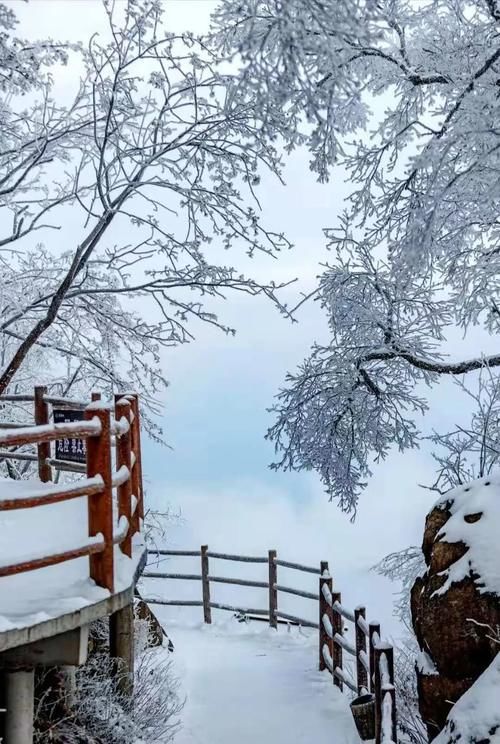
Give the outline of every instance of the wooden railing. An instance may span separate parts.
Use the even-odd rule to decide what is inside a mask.
[[[397,744],[397,723],[396,692],[394,684],[394,654],[392,645],[382,641],[379,623],[366,621],[366,611],[364,607],[358,607],[352,612],[342,604],[340,592],[333,591],[333,580],[329,573],[327,562],[322,562],[318,568],[279,559],[275,550],[269,550],[267,556],[245,556],[208,551],[208,546],[204,545],[198,550],[149,550],[148,555],[159,560],[160,556],[171,557],[196,557],[200,559],[200,573],[190,574],[146,570],[141,577],[148,578],[194,581],[202,581],[202,600],[182,600],[141,597],[146,603],[173,606],[203,606],[204,622],[212,623],[211,609],[226,610],[257,619],[267,619],[271,627],[276,628],[279,622],[286,622],[317,629],[319,634],[319,671],[327,670],[331,674],[334,685],[341,690],[346,687],[359,696],[372,693],[375,704],[375,744]],[[211,600],[210,589],[212,583],[220,583],[268,590],[268,606],[264,608],[251,608],[244,606],[224,604]],[[211,559],[268,565],[269,581],[262,581],[226,577],[211,574],[209,568]],[[319,607],[319,623],[280,610],[278,601],[279,593],[289,594],[317,602]],[[278,583],[278,567],[295,570],[316,575],[319,581],[318,592],[311,592]],[[355,664],[355,679],[348,671],[344,662],[344,654],[351,655]],[[352,641],[344,632],[345,621],[352,624]]]
[[[34,396],[5,395],[0,397],[0,401],[34,403],[35,425],[0,424],[0,448],[36,445],[38,454],[1,449],[0,459],[32,460],[38,462],[39,490],[31,486],[29,493],[8,495],[8,481],[4,483],[0,504],[0,511],[28,509],[82,497],[88,498],[88,539],[66,551],[33,557],[17,563],[0,566],[0,578],[53,565],[79,557],[89,556],[89,576],[100,586],[114,592],[115,577],[114,564],[114,545],[119,545],[122,552],[131,558],[133,534],[139,532],[144,513],[141,462],[139,402],[136,394],[116,395],[113,416],[109,406],[101,402],[99,394],[94,394],[90,404],[47,396],[44,388],[36,388]],[[51,458],[51,442],[66,438],[84,439],[86,443],[86,464],[68,463]],[[50,404],[82,409],[85,420],[65,423],[50,423]],[[73,483],[52,484],[52,467],[87,474]]]

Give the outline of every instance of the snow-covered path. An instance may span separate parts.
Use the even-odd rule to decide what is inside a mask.
[[[328,673],[318,673],[317,666],[316,633],[306,633],[293,627],[290,632],[282,625],[276,633],[260,623],[241,624],[232,618],[210,626],[185,626],[170,623],[159,613],[175,645],[174,662],[176,672],[187,700],[182,715],[182,729],[175,739],[176,744],[303,744],[360,744],[348,705],[348,698],[335,688]]]

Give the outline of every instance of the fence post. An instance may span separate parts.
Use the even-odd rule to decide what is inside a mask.
[[[135,457],[135,463],[132,470],[132,491],[136,499],[136,507],[132,517],[131,534],[140,531],[140,519],[143,515],[142,480],[140,441],[140,433],[139,410],[137,396],[133,395],[127,395],[127,398],[130,402],[132,414],[131,433],[131,447]]]
[[[277,629],[277,619],[278,599],[276,586],[277,582],[277,566],[276,562],[277,554],[277,550],[268,550],[269,576],[269,623],[270,627]]]
[[[374,635],[378,635],[380,639],[380,624],[371,622],[369,624],[369,636],[368,640],[369,648],[369,682],[370,686],[369,690],[374,693],[374,672],[375,668],[374,651],[374,643],[373,639]]]
[[[137,478],[139,486],[138,505],[137,504],[138,518],[144,519],[144,497],[143,488],[142,465],[141,434],[140,415],[139,394],[133,394],[133,403],[136,443],[136,456],[137,460],[136,464],[137,470]],[[141,528],[139,524],[138,529]]]
[[[322,671],[327,668],[323,655],[323,647],[325,643],[333,660],[333,641],[327,633],[323,623],[323,618],[326,614],[333,628],[332,615],[332,608],[324,596],[322,587],[326,586],[330,593],[332,592],[332,579],[328,573],[328,562],[323,561],[320,565],[319,592],[319,670]]]
[[[118,486],[118,514],[119,518],[123,516],[127,519],[129,525],[126,536],[120,547],[123,553],[129,557],[132,557],[131,503],[132,489],[131,446],[130,418],[131,407],[129,401],[118,395],[115,398],[115,418],[118,423],[123,417],[129,424],[129,431],[120,435],[116,434],[116,468],[118,471],[121,466],[125,466],[129,472],[129,476],[123,485]]]
[[[47,392],[47,386],[35,386],[34,391],[34,419],[36,425],[45,425],[49,423],[49,404],[43,399]],[[51,455],[51,447],[50,442],[42,442],[37,445],[38,461],[38,471],[39,477],[42,482],[48,482],[52,481],[52,469],[47,461]]]
[[[92,420],[95,416],[99,419],[101,426],[100,435],[87,438],[87,477],[93,477],[99,474],[104,482],[104,490],[100,494],[88,496],[89,536],[94,536],[100,533],[104,536],[104,551],[90,555],[90,576],[100,586],[107,588],[110,592],[114,592],[113,539],[113,509],[111,463],[110,412],[109,408],[105,408],[96,403],[95,409],[91,403],[84,411],[84,420]]]
[[[359,618],[366,619],[366,611],[364,607],[359,607],[354,610],[355,624],[356,658],[357,679],[358,695],[361,695],[363,690],[369,691],[368,673],[364,665],[361,660],[361,653],[363,652],[367,661],[368,661],[366,635],[359,625]]]
[[[393,742],[397,742],[397,722],[396,699],[396,694],[394,680],[394,650],[392,646],[387,646],[384,652],[386,657],[389,676],[389,681],[392,688],[386,691],[382,690],[382,702],[386,692],[390,694],[392,703],[391,710],[391,730]]]
[[[204,618],[204,623],[211,624],[210,589],[209,578],[209,569],[208,546],[204,544],[201,548],[201,565],[202,587]]]
[[[341,637],[343,634],[343,619],[340,613],[335,610],[333,606],[337,601],[341,605],[341,593],[337,592],[332,594],[332,617],[333,635],[339,634]],[[333,640],[333,652],[332,656],[333,662],[333,672],[336,668],[343,669],[343,649]],[[334,675],[334,683],[342,692],[343,688],[343,682]]]
[[[373,690],[375,698],[375,740],[376,744],[381,744],[382,722],[382,708],[381,710],[382,703],[381,686],[380,663],[380,659],[382,651],[380,646],[375,646],[373,655],[374,661],[374,673]]]

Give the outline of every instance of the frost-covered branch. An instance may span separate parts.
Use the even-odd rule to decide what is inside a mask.
[[[224,51],[231,52],[240,68],[240,98],[258,97],[258,109],[270,132],[281,138],[289,151],[304,145],[310,151],[311,169],[325,182],[338,165],[351,190],[337,228],[324,231],[336,255],[320,280],[319,299],[329,319],[330,340],[312,346],[311,353],[297,371],[289,375],[273,409],[277,420],[268,432],[280,455],[276,467],[317,470],[330,494],[347,511],[354,510],[374,464],[391,450],[418,446],[426,409],[425,386],[435,385],[443,375],[457,376],[499,366],[500,352],[484,355],[472,333],[479,324],[491,335],[500,331],[500,127],[500,50],[498,36],[499,6],[497,0],[438,0],[434,2],[347,0],[233,0],[221,4],[214,18],[213,33]],[[472,349],[465,359],[450,361],[445,352],[448,328],[461,327]]]
[[[28,83],[35,103],[23,112],[6,94],[0,140],[0,207],[8,227],[0,238],[3,279],[1,336],[3,342],[0,393],[18,379],[31,354],[56,352],[75,365],[82,364],[92,379],[106,378],[109,385],[126,382],[152,398],[165,382],[159,364],[159,348],[191,340],[190,320],[200,320],[233,332],[207,305],[208,298],[224,298],[233,291],[268,297],[283,314],[290,315],[274,282],[258,282],[221,261],[222,250],[235,248],[251,256],[258,252],[274,256],[291,246],[283,234],[264,227],[259,217],[258,185],[262,169],[280,176],[280,156],[272,143],[268,142],[253,105],[234,94],[234,78],[220,70],[224,60],[206,41],[187,34],[171,34],[163,27],[162,4],[154,0],[129,1],[121,5],[103,2],[102,11],[108,29],[84,45],[66,50],[83,74],[71,105],[58,105],[47,67],[65,60],[53,45],[50,56],[37,47],[33,53],[37,70]],[[35,248],[26,242],[36,231],[41,243]],[[12,13],[6,11],[6,29],[16,22]],[[51,245],[52,230],[60,232],[57,244]],[[68,207],[75,227],[68,229]]]

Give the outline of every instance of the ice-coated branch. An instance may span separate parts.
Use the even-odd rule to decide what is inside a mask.
[[[6,102],[0,144],[0,207],[12,226],[1,238],[3,273],[0,392],[16,382],[35,357],[64,356],[72,374],[79,361],[90,378],[103,377],[111,384],[128,378],[129,385],[151,396],[165,383],[160,367],[159,348],[191,340],[190,321],[199,320],[232,332],[205,304],[206,298],[225,298],[230,291],[266,296],[285,315],[291,314],[278,295],[283,284],[255,281],[215,257],[220,248],[241,250],[251,256],[258,252],[274,256],[291,246],[283,234],[263,226],[259,214],[258,187],[261,169],[280,177],[280,157],[252,106],[235,95],[235,79],[221,70],[222,58],[207,41],[188,34],[171,34],[164,28],[161,5],[154,0],[139,0],[121,9],[103,2],[102,11],[110,30],[108,42],[95,35],[85,45],[68,50],[85,69],[73,102],[67,107],[59,105],[46,66],[63,60],[60,50],[40,51],[38,75],[32,78],[33,105],[23,112]],[[27,251],[17,247],[36,230],[43,244]],[[79,229],[68,231],[64,216],[68,206]],[[49,231],[58,230],[63,248],[52,248]],[[12,13],[8,13],[7,25],[16,21]]]

